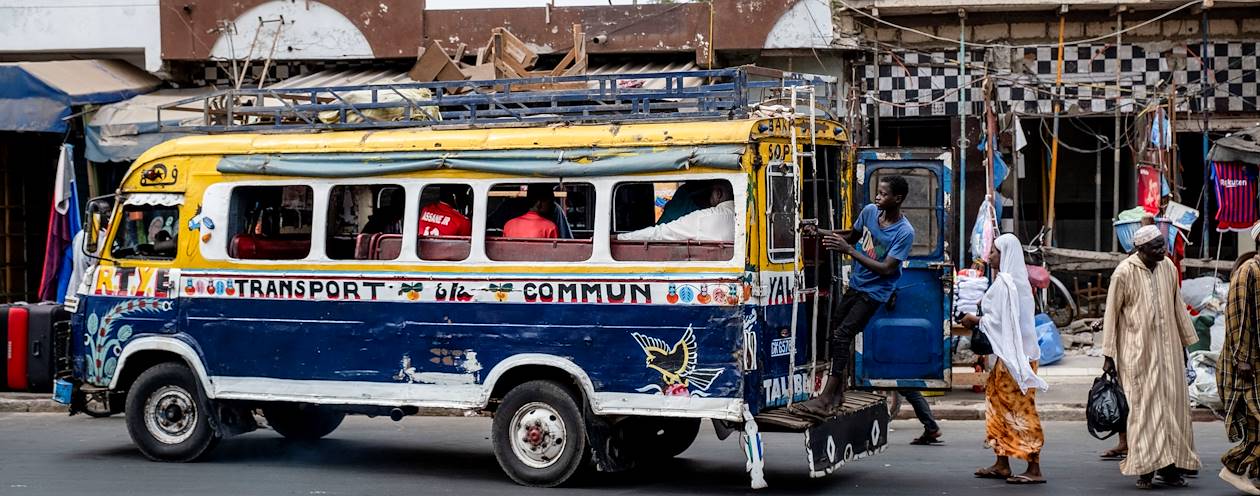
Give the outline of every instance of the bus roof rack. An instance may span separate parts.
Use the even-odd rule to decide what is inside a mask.
[[[761,104],[787,105],[787,88],[812,86],[822,115],[835,112],[840,94],[834,77],[788,72],[752,66],[720,69],[647,73],[582,75],[576,76],[297,88],[228,89],[159,106],[158,117],[163,132],[281,132],[418,127],[515,127],[534,124],[577,123],[602,123],[730,119],[747,118]],[[200,113],[200,117],[167,122],[161,112]]]

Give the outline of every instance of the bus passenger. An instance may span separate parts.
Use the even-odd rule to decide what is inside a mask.
[[[693,212],[713,205],[706,203],[713,181],[692,180],[684,182],[673,194],[672,198],[662,207],[662,212],[655,225],[666,224]]]
[[[691,212],[673,221],[617,235],[617,240],[646,241],[715,241],[730,242],[734,240],[735,215],[733,189],[728,181],[716,181],[711,186],[708,200],[711,207]]]
[[[529,212],[508,221],[503,228],[503,237],[510,238],[541,238],[554,239],[560,236],[555,222],[550,219],[554,217],[555,205],[555,194],[552,186],[548,184],[529,184],[527,192],[527,196],[530,206]]]
[[[402,220],[405,201],[403,189],[397,188],[391,188],[389,192],[385,195],[369,217],[361,232],[372,234],[378,233],[389,234],[402,234]]]
[[[457,208],[459,204],[458,197],[460,190],[464,190],[468,187],[448,185],[439,185],[438,190],[438,199],[425,205],[420,212],[418,230],[421,236],[471,236],[471,224],[468,218]]]

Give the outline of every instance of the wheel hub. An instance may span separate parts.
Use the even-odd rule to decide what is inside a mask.
[[[567,442],[567,430],[564,422],[554,408],[543,403],[530,403],[521,408],[514,414],[511,424],[513,452],[520,461],[533,468],[545,468],[554,464],[563,453]]]
[[[144,416],[146,428],[155,439],[165,444],[179,444],[191,437],[197,421],[197,412],[192,394],[183,388],[176,386],[165,386],[151,393],[145,403]]]

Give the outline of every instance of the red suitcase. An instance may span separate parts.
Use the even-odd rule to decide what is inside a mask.
[[[27,390],[27,367],[29,311],[25,306],[13,306],[8,309],[7,322],[7,336],[6,351],[7,355],[6,374],[7,384],[10,390],[23,391]]]
[[[0,304],[0,391],[6,390],[8,386],[7,379],[8,345],[8,317],[9,309],[14,305],[10,304]]]

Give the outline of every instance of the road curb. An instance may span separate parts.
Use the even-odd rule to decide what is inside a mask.
[[[29,393],[6,393],[0,396],[0,412],[9,413],[67,413],[67,407],[52,400],[49,394]]]
[[[985,405],[981,403],[971,403],[965,404],[941,402],[931,405],[934,418],[938,420],[955,420],[960,421],[985,419]],[[1082,422],[1086,421],[1085,404],[1050,404],[1037,406],[1038,417],[1044,421],[1077,421]],[[1198,408],[1191,409],[1192,422],[1214,422],[1219,420],[1217,416],[1208,409]],[[916,418],[912,408],[904,403],[896,418],[900,420]]]

